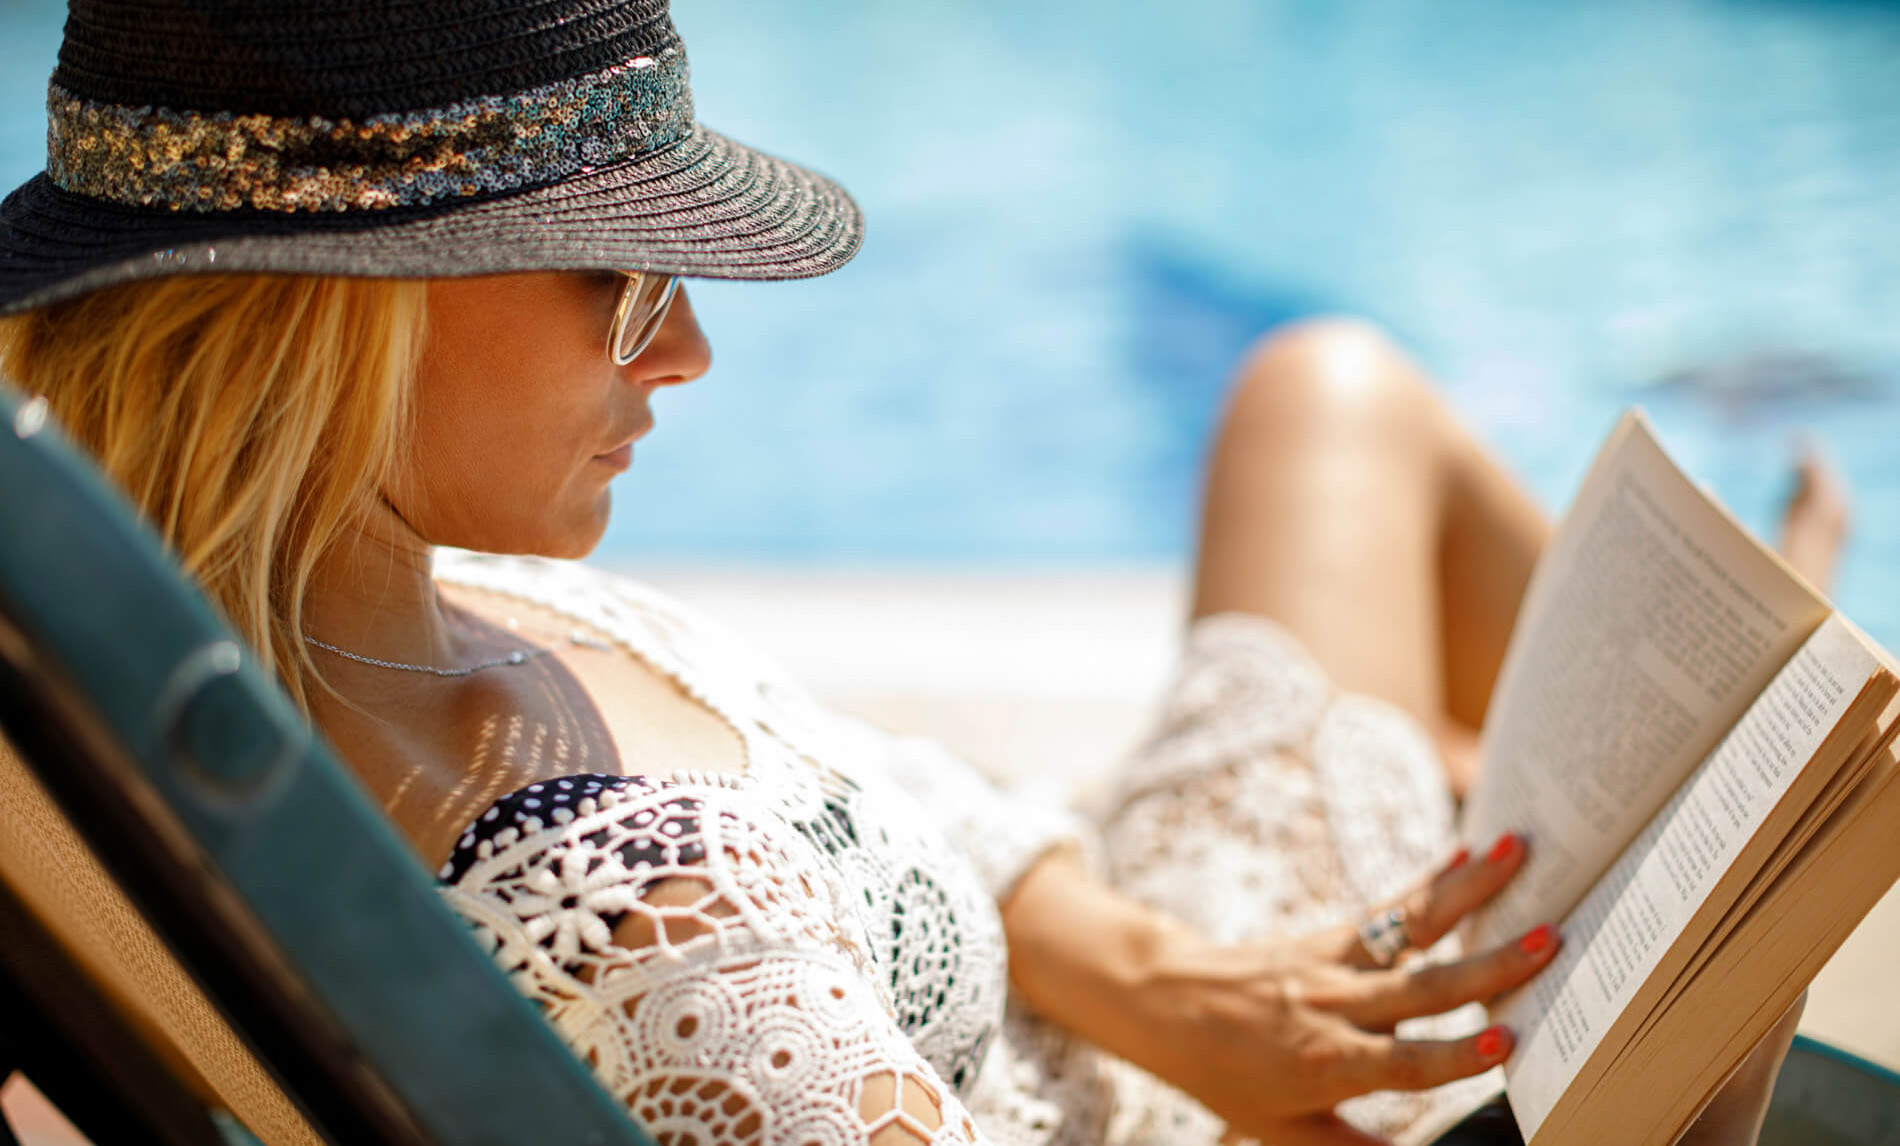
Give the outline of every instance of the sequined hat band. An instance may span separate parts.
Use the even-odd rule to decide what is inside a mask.
[[[555,182],[678,144],[694,130],[686,52],[675,37],[670,45],[604,69],[509,95],[466,99],[422,111],[380,114],[357,119],[206,112],[118,104],[83,98],[54,83],[49,93],[48,177],[65,191],[134,206],[208,213],[246,208],[278,212],[379,210],[477,198]]]

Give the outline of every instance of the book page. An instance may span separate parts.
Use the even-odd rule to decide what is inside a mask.
[[[1483,765],[1465,811],[1463,838],[1479,854],[1504,830],[1521,832],[1531,845],[1526,866],[1502,895],[1472,920],[1465,935],[1477,947],[1498,944],[1570,911],[1830,610],[1825,601],[1681,474],[1634,412],[1626,416],[1599,455],[1535,574],[1519,616],[1482,731]]]
[[[1723,877],[1881,666],[1875,656],[1840,620],[1830,619],[1799,649],[1729,733],[1561,925],[1565,946],[1551,966],[1494,1012],[1494,1018],[1515,1030],[1518,1045],[1506,1064],[1507,1090],[1519,1125],[1529,1139]]]

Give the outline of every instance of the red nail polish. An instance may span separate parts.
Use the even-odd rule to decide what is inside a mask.
[[[1554,929],[1549,923],[1539,925],[1519,939],[1518,945],[1525,954],[1534,956],[1540,954],[1552,945],[1555,937]]]
[[[1465,864],[1469,858],[1469,849],[1461,846],[1452,856],[1446,866],[1446,870],[1455,869]]]
[[[1483,1031],[1477,1036],[1475,1047],[1481,1058],[1488,1060],[1502,1057],[1506,1039],[1506,1030],[1501,1026],[1493,1026]]]
[[[1500,836],[1491,848],[1486,857],[1488,863],[1499,863],[1509,857],[1516,849],[1518,845],[1518,837],[1513,833],[1507,832]]]

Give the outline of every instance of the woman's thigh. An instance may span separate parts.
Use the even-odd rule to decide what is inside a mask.
[[[1193,615],[1241,611],[1267,616],[1299,638],[1341,687],[1388,699],[1438,729],[1450,721],[1472,728],[1480,722],[1522,593],[1550,529],[1544,514],[1452,415],[1427,377],[1374,328],[1362,323],[1333,320],[1298,324],[1264,339],[1244,360],[1214,445],[1205,495]]]

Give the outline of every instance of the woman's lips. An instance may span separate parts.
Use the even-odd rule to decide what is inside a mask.
[[[632,447],[635,442],[646,435],[653,428],[654,420],[650,411],[646,411],[634,429],[631,437],[623,444],[609,451],[594,456],[592,460],[602,463],[617,472],[623,472],[630,467],[632,458]]]

